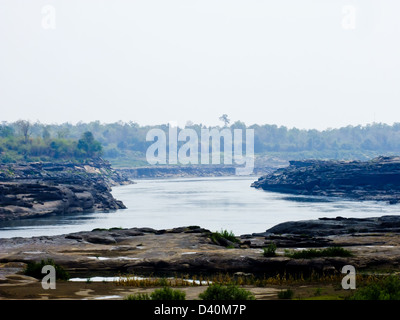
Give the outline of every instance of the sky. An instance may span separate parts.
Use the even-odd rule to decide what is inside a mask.
[[[241,121],[247,124],[275,124],[289,127],[322,129],[379,122],[387,123],[400,122],[400,0],[130,0],[0,0],[0,121],[12,122],[21,119],[51,123],[100,121],[106,123],[120,121],[151,125],[174,121],[183,126],[188,121],[210,125],[220,124],[219,117],[227,113],[232,122]]]

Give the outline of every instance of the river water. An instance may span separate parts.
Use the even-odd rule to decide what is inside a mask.
[[[367,201],[363,202],[315,197],[292,196],[255,189],[249,186],[257,177],[214,177],[212,178],[182,178],[155,180],[138,180],[132,185],[115,187],[112,192],[115,198],[124,202],[128,209],[111,212],[101,212],[72,214],[14,221],[0,223],[0,238],[25,237],[62,234],[81,231],[87,231],[97,228],[105,228],[120,227],[124,228],[139,227],[149,227],[157,229],[162,229],[183,226],[197,225],[215,231],[225,229],[239,235],[263,231],[281,222],[298,220],[315,219],[322,217],[370,217],[395,214],[400,214],[400,205],[389,205],[385,203]]]

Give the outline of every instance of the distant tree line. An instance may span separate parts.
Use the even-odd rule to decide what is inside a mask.
[[[89,130],[82,133],[79,139],[74,139],[63,136],[52,137],[46,125],[42,129],[42,134],[38,135],[35,131],[38,124],[32,124],[28,121],[20,120],[12,124],[2,124],[0,127],[0,162],[7,163],[18,161],[75,160],[93,159],[102,155],[102,147],[101,143],[95,140],[93,135]]]
[[[164,124],[153,126],[141,126],[134,122],[118,122],[105,124],[95,121],[88,123],[43,124],[39,122],[33,123],[22,120],[11,123],[3,122],[0,126],[0,162],[13,161],[18,158],[34,159],[47,158],[79,158],[102,156],[107,159],[116,162],[128,159],[139,159],[137,164],[145,164],[144,154],[153,141],[146,141],[146,135],[149,130],[155,128],[161,129],[168,135],[169,124]],[[377,155],[400,153],[400,122],[392,125],[377,123],[361,126],[349,126],[321,131],[313,129],[307,130],[267,124],[246,126],[244,122],[236,121],[231,124],[226,114],[219,119],[224,123],[219,129],[254,129],[255,135],[254,147],[256,154],[267,154],[276,155],[282,158],[334,158],[338,159],[346,157],[364,159]],[[188,121],[186,126],[195,130],[200,135],[201,128],[211,128]]]

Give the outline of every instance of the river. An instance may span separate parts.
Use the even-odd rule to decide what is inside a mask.
[[[183,226],[197,225],[215,231],[225,229],[239,235],[263,231],[281,222],[298,220],[315,219],[322,217],[370,217],[386,215],[399,214],[400,205],[389,205],[385,203],[366,201],[362,202],[356,201],[312,197],[292,196],[255,189],[249,186],[257,177],[214,177],[212,178],[183,178],[152,180],[137,180],[136,184],[114,187],[112,193],[118,200],[122,200],[128,209],[111,212],[102,212],[56,215],[40,218],[4,222],[0,222],[0,238],[42,236],[46,236],[103,228],[120,227],[124,228],[139,227],[150,227],[156,229],[162,229]]]

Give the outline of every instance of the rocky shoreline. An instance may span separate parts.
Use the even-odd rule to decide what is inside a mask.
[[[52,214],[64,214],[87,211],[99,210],[103,211],[121,209],[125,208],[124,204],[111,195],[111,186],[133,183],[128,178],[112,169],[109,163],[103,160],[99,160],[82,163],[67,162],[63,163],[53,163],[47,162],[0,164],[0,221],[37,217]]]
[[[95,230],[55,236],[43,236],[39,237],[2,239],[0,245],[0,263],[24,263],[46,259],[52,259],[67,269],[70,273],[87,277],[97,275],[124,273],[163,273],[167,274],[180,273],[210,273],[225,272],[234,273],[239,272],[255,274],[298,273],[324,272],[338,273],[343,265],[350,264],[355,266],[358,270],[379,267],[390,267],[398,268],[400,263],[400,216],[387,216],[379,218],[365,219],[316,220],[284,223],[276,226],[263,233],[243,235],[239,237],[240,242],[230,249],[212,241],[211,231],[195,226],[161,230],[146,228]],[[351,257],[332,257],[309,259],[294,259],[284,255],[283,251],[288,248],[321,248],[331,246],[344,246],[356,254]],[[264,257],[261,250],[271,243],[277,245],[279,254],[274,257]],[[330,228],[326,227],[326,221],[341,223]],[[325,231],[303,234],[303,230],[319,230]],[[357,223],[364,230],[350,230]]]
[[[350,198],[348,199],[361,200],[385,201],[391,204],[399,203],[400,199],[400,157],[379,157],[369,161],[327,161],[317,160],[291,161],[288,167],[279,169],[272,173],[263,176],[253,183],[252,187],[270,191],[299,195]]]
[[[236,166],[222,165],[154,165],[152,166],[146,166],[130,168],[120,168],[115,170],[132,179],[149,179],[176,178],[205,177],[219,177],[236,176]],[[277,167],[266,166],[261,167],[255,167],[252,174],[253,175],[265,174],[274,171]]]

